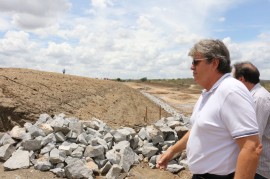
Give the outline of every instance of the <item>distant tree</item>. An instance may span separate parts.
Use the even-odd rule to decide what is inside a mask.
[[[122,81],[121,78],[118,78],[115,80],[121,82]]]
[[[139,80],[143,82],[147,81],[147,77],[144,77]]]

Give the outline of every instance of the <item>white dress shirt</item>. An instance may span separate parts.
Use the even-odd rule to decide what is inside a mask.
[[[268,179],[270,178],[270,93],[263,87],[258,83],[250,91],[253,97],[254,101],[256,105],[256,113],[259,129],[259,136],[263,146],[263,150],[261,155],[260,158],[257,170],[257,173]]]

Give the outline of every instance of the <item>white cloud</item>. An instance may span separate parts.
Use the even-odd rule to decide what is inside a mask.
[[[72,55],[72,49],[70,45],[66,43],[59,44],[53,43],[55,42],[50,42],[47,49],[47,55],[50,56],[57,58],[65,58]]]
[[[270,32],[266,32],[262,33],[258,35],[259,39],[263,40],[264,41],[270,41]]]
[[[29,39],[29,34],[26,33],[22,31],[8,31],[4,36],[4,38],[0,40],[0,51],[3,53],[26,53],[31,52],[31,49],[35,48],[36,44]]]
[[[49,71],[61,72],[64,67],[69,73],[94,77],[127,78],[140,78],[144,77],[153,78],[172,78],[191,77],[190,59],[187,55],[189,48],[197,41],[202,38],[214,37],[211,30],[212,23],[216,23],[218,16],[226,24],[228,20],[224,14],[227,10],[241,2],[241,0],[228,1],[224,0],[219,1],[207,0],[202,3],[198,0],[184,1],[173,0],[169,1],[157,0],[119,1],[113,0],[92,0],[84,3],[84,7],[78,5],[83,2],[79,0],[50,0],[46,1],[32,0],[1,0],[0,5],[0,27],[3,26],[3,35],[0,39],[0,57],[5,56],[5,63],[1,61],[0,66],[10,66],[7,61],[12,60],[12,66],[21,67],[27,67]],[[253,40],[254,48],[247,42],[237,43],[228,34],[224,40],[230,49],[233,60],[241,60],[250,56],[259,57],[254,51],[264,51],[265,60],[268,56],[268,48],[263,43],[270,33],[263,32],[258,36],[259,42]],[[11,27],[12,23],[17,26]]]
[[[239,43],[235,43],[231,42],[231,39],[225,39],[224,41],[228,46],[231,53],[232,64],[242,61],[249,61],[253,63],[259,70],[261,74],[261,79],[269,79],[270,71],[270,65],[269,61],[270,57],[270,50],[269,41],[261,40]]]
[[[92,5],[97,8],[105,8],[109,5],[113,5],[111,1],[109,0],[90,0],[92,1]]]
[[[65,13],[71,6],[71,4],[66,0],[48,0],[44,1],[36,0],[1,0],[0,3],[0,12],[4,13],[11,14],[11,18],[13,23],[17,26],[23,29],[32,29],[45,27],[52,24],[60,18],[64,12]]]
[[[5,18],[1,18],[0,16],[0,31],[5,31],[9,29],[10,28],[10,24]]]

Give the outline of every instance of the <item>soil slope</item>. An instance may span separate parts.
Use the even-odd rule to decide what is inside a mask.
[[[140,93],[140,92],[121,83],[107,80],[101,80],[63,74],[38,71],[25,69],[18,69],[2,68],[0,71],[0,131],[7,131],[17,124],[22,125],[27,121],[35,121],[41,113],[47,113],[51,115],[64,113],[68,116],[74,116],[80,119],[85,120],[95,117],[102,120],[112,127],[129,126],[133,127],[145,125],[147,123],[152,123],[159,118],[159,107],[154,104]],[[162,111],[162,116],[169,116],[166,112]]]

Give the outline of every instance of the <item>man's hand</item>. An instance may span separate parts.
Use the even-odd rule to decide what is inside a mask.
[[[166,151],[166,152],[160,155],[161,156],[157,158],[157,162],[156,167],[160,169],[164,169],[163,170],[167,168],[168,162],[173,158],[174,154],[170,148]]]
[[[166,152],[161,155],[161,156],[157,158],[157,162],[156,167],[160,169],[166,169],[169,161],[174,158],[175,155],[183,151],[186,147],[187,142],[189,137],[190,131],[188,131],[179,141],[172,146],[168,148]]]

